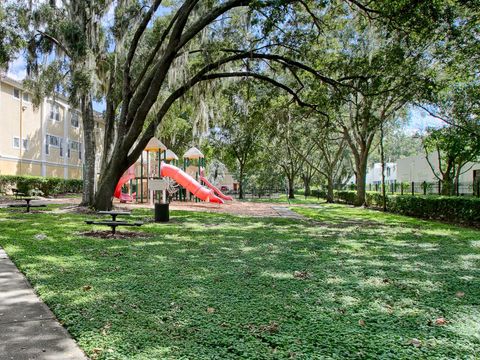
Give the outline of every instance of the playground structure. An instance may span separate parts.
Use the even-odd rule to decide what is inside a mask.
[[[139,160],[124,173],[117,184],[113,195],[122,202],[152,203],[156,201],[160,203],[168,203],[167,194],[170,199],[174,197],[178,200],[183,201],[190,199],[214,203],[222,204],[226,201],[230,201],[234,199],[224,194],[205,177],[205,157],[199,149],[193,147],[186,152],[183,157],[183,169],[179,167],[179,159],[177,155],[163,144],[157,138],[152,138],[147,145],[141,155]],[[128,192],[121,192],[125,187]]]

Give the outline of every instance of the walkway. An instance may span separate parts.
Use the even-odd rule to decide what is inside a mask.
[[[300,220],[304,220],[305,218],[304,216],[297,213],[291,210],[289,207],[285,206],[272,206],[272,209],[275,210],[280,217],[294,219]]]
[[[0,249],[0,359],[5,360],[86,360],[87,358],[67,332],[59,323],[52,312],[36,295],[28,282],[8,257],[1,247]]]

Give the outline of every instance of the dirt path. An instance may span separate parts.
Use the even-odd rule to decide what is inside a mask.
[[[223,204],[218,204],[199,202],[200,203],[190,202],[174,202],[170,204],[170,209],[173,210],[196,211],[205,212],[224,213],[234,215],[258,217],[282,217],[299,219],[303,219],[304,217],[290,210],[287,204],[270,203],[258,202],[260,203],[238,201],[234,201]],[[114,202],[114,206],[128,209],[143,208],[153,208],[153,205],[147,204],[122,204],[118,202]]]
[[[169,205],[171,210],[197,211],[201,212],[224,213],[234,215],[258,217],[278,217],[298,219],[306,219],[288,208],[292,205],[277,203],[238,201],[227,202],[224,204],[217,204],[201,202],[185,202],[175,201]],[[81,202],[81,197],[66,197],[64,198],[39,198],[33,202],[37,204],[59,204],[75,206]],[[115,199],[113,207],[132,210],[138,208],[148,208],[153,209],[153,205],[145,203],[144,204],[130,203],[121,203]],[[0,199],[0,207],[4,207],[8,204],[15,203],[21,201],[9,198],[7,199]],[[59,208],[58,212],[63,212]]]

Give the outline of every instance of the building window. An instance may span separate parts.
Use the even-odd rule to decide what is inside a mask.
[[[71,141],[71,149],[75,151],[79,151],[79,147],[80,143],[76,141]]]
[[[60,108],[58,104],[54,103],[51,106],[50,115],[50,119],[56,121],[60,121]]]
[[[13,148],[18,149],[20,149],[20,138],[18,137],[14,137],[13,140]]]
[[[71,112],[71,124],[73,127],[78,128],[79,126],[79,116],[77,112]]]
[[[57,136],[51,135],[46,135],[45,150],[45,152],[48,156],[50,146],[59,148],[60,150],[60,156],[63,156],[63,139]]]
[[[14,98],[19,99],[20,99],[20,90],[16,88],[13,89],[13,94]]]
[[[24,150],[28,150],[29,144],[29,140],[25,138],[23,139],[22,140],[22,146]]]
[[[70,150],[73,151],[78,152],[78,155],[79,159],[82,159],[82,145],[80,142],[71,140],[69,146],[69,153],[70,155]],[[69,157],[71,156],[69,155],[68,155]]]
[[[30,102],[30,97],[28,93],[27,92],[23,92],[23,101],[28,102]]]
[[[47,135],[47,142],[50,146],[59,147],[60,147],[61,139],[60,137],[52,135]]]
[[[387,176],[389,177],[391,175],[391,171],[390,167],[387,167]]]

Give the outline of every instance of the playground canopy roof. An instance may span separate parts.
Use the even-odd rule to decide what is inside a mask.
[[[197,148],[196,147],[192,147],[185,153],[183,157],[187,159],[195,159],[204,158],[204,156],[202,152]]]
[[[166,150],[165,159],[168,160],[176,160],[180,159],[178,157],[172,150],[168,149]]]
[[[167,147],[161,142],[156,138],[154,137],[150,139],[150,140],[147,144],[144,150],[147,151],[163,151],[167,150]]]

